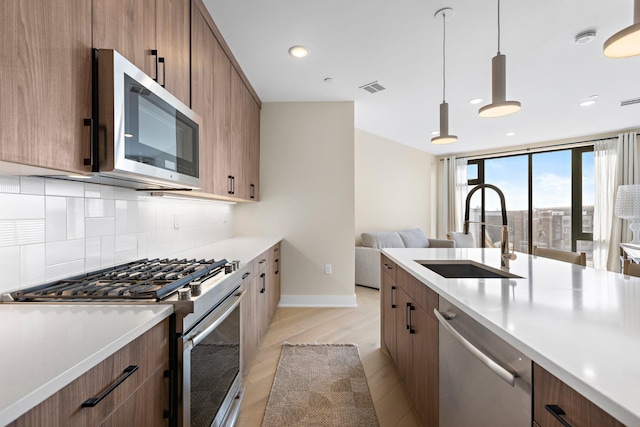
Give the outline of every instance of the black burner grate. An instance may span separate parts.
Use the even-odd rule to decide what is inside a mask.
[[[191,282],[197,279],[203,280],[213,276],[223,271],[227,260],[163,259],[144,259],[112,267],[29,288],[11,293],[12,298],[17,301],[84,300],[152,300],[159,301],[166,298]]]

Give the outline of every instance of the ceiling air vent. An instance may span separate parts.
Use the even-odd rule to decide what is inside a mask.
[[[621,101],[620,105],[621,107],[640,103],[640,98],[634,98],[636,99],[631,99],[623,101]]]
[[[376,81],[369,83],[362,86],[359,87],[371,93],[376,93],[386,89],[386,88],[381,85]]]

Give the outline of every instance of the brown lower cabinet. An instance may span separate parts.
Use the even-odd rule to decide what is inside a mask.
[[[383,314],[382,321],[383,340],[392,357],[421,422],[425,426],[437,426],[439,418],[438,407],[439,399],[438,376],[438,322],[429,314],[437,305],[437,295],[408,273],[383,256],[382,263]],[[394,271],[396,276],[396,283],[392,282]]]
[[[533,367],[534,395],[534,421],[540,427],[551,427],[567,425],[574,427],[620,427],[624,425],[553,375],[538,365],[534,363]],[[561,419],[568,424],[562,424]]]
[[[245,282],[245,292],[241,306],[242,338],[243,351],[242,355],[244,374],[248,373],[246,368],[250,362],[274,314],[280,299],[280,281],[281,267],[280,242],[254,259],[249,266],[250,275]]]
[[[164,320],[141,336],[113,354],[46,400],[10,424],[11,427],[44,426],[51,427],[82,426],[119,426],[128,425],[156,427],[169,425],[164,412],[169,410],[169,377],[164,375],[169,365],[169,329],[168,320]],[[91,398],[97,397],[122,377],[129,366],[139,367],[102,400],[91,407],[82,407],[82,403]]]

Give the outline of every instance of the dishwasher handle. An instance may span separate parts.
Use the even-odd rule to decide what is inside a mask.
[[[442,326],[466,349],[477,358],[493,372],[510,385],[514,387],[516,375],[500,365],[476,347],[471,343],[457,331],[449,323],[438,310],[434,308],[434,314]]]

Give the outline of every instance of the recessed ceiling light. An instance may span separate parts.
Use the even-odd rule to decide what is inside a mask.
[[[469,103],[473,105],[479,104],[484,101],[483,100],[482,98],[474,98],[470,100],[469,99]]]
[[[596,35],[596,31],[594,30],[588,30],[582,32],[575,36],[574,42],[577,44],[585,44],[590,42],[595,39]]]
[[[511,132],[507,132],[506,135],[506,136],[510,137],[515,135],[516,133],[512,131]]]
[[[584,107],[593,105],[594,104],[598,101],[598,95],[593,95],[591,96],[590,96],[579,104],[579,105]]]
[[[290,47],[289,50],[289,54],[294,57],[297,58],[302,58],[306,57],[309,53],[309,50],[303,46],[298,45]]]

